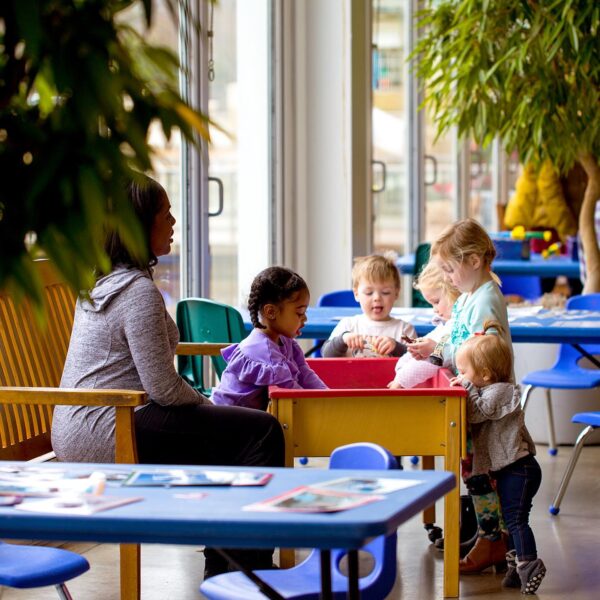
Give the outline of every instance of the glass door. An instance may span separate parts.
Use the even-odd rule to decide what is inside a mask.
[[[204,273],[201,295],[232,305],[243,304],[251,280],[258,271],[269,264],[270,254],[270,157],[269,6],[268,0],[222,0],[215,2],[201,0],[200,7],[208,35],[202,45],[199,86],[205,90],[207,100],[206,109],[212,124],[210,128],[211,142],[203,159],[206,167],[202,189],[207,194],[208,202],[203,203],[197,235],[207,232],[201,267]]]
[[[373,105],[372,118],[373,142],[373,190],[374,244],[375,250],[394,249],[400,254],[413,252],[419,242],[434,240],[446,225],[453,221],[457,214],[456,156],[457,146],[454,132],[436,139],[436,128],[429,114],[418,111],[422,100],[415,77],[407,62],[407,57],[416,43],[418,33],[413,26],[418,9],[418,0],[372,0],[372,37],[373,47],[372,70]]]
[[[424,174],[425,198],[424,241],[433,242],[447,225],[455,220],[457,212],[456,208],[457,202],[456,167],[457,146],[454,131],[436,139],[437,132],[434,122],[426,112],[424,131]]]
[[[175,226],[174,241],[169,255],[161,257],[154,271],[154,279],[164,297],[168,309],[174,318],[176,305],[181,296],[180,271],[183,225],[186,221],[185,203],[182,197],[182,153],[181,136],[177,130],[173,130],[170,139],[165,138],[161,126],[155,123],[150,125],[149,142],[154,152],[154,173],[149,174],[160,182],[167,192],[172,206],[172,211],[177,221]],[[177,54],[179,50],[179,22],[168,7],[168,0],[157,0],[153,5],[153,14],[152,25],[149,31],[145,31],[145,20],[140,3],[122,13],[122,20],[142,32],[150,43],[168,48]]]
[[[493,231],[497,229],[497,211],[493,188],[494,170],[497,166],[493,158],[493,147],[490,143],[485,149],[472,140],[469,145],[470,182],[469,187],[469,197],[468,216],[472,217],[479,221],[487,231]]]
[[[405,131],[407,119],[405,104],[406,46],[404,37],[405,29],[405,2],[401,0],[372,0],[372,104],[373,206],[373,250],[379,252],[390,249],[402,254],[409,251],[403,234],[407,227],[405,206],[407,153],[405,142]]]

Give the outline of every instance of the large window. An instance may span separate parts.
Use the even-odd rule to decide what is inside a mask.
[[[181,181],[182,158],[181,153],[181,140],[179,132],[175,130],[168,141],[165,137],[159,124],[151,125],[149,141],[154,153],[154,176],[166,190],[172,205],[172,212],[177,220],[175,227],[174,241],[169,255],[160,258],[154,273],[155,280],[165,299],[169,311],[174,316],[176,304],[180,296],[180,266],[182,231],[186,216],[183,207]],[[166,0],[156,0],[153,4],[154,11],[151,29],[144,35],[151,43],[164,46],[178,53],[178,22],[174,21],[172,13],[168,10]],[[123,18],[130,24],[142,31],[145,26],[145,21],[141,12],[142,8],[139,3],[132,9],[124,13]]]
[[[404,99],[404,80],[406,69],[406,56],[404,34],[404,3],[400,0],[373,0],[372,9],[373,20],[372,39],[372,79],[373,97],[372,120],[373,144],[373,242],[375,251],[392,249],[401,254],[407,251],[403,234],[406,228],[405,193],[407,152],[405,146],[406,113]]]

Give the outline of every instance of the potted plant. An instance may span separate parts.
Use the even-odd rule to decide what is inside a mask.
[[[600,43],[600,5],[588,0],[556,0],[551,2],[512,0],[444,0],[430,1],[417,19],[422,34],[412,58],[424,90],[424,104],[431,109],[440,134],[455,126],[459,136],[471,137],[485,146],[498,136],[507,152],[517,151],[521,162],[539,164],[548,159],[564,174],[577,162],[583,167],[588,178],[579,218],[579,228],[587,264],[587,279],[583,293],[600,292],[600,256],[594,221],[595,206],[600,196]]]
[[[176,55],[167,49],[151,45],[119,17],[123,9],[143,8],[146,26],[152,22],[152,0],[8,0],[0,3],[0,186],[0,287],[9,287],[18,294],[40,301],[39,289],[26,242],[27,237],[48,256],[76,291],[92,287],[94,266],[108,267],[108,260],[102,249],[103,227],[117,227],[133,249],[142,252],[141,231],[125,197],[122,181],[136,172],[152,170],[152,151],[147,141],[150,124],[158,122],[168,138],[176,126],[188,141],[208,136],[206,119],[183,100],[178,90],[179,63]],[[177,0],[169,1],[175,19]]]

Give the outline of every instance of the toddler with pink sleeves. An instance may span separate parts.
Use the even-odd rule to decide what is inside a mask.
[[[323,389],[327,387],[308,365],[299,344],[295,341],[306,321],[306,312],[310,299],[308,287],[304,279],[290,269],[276,266],[261,271],[253,281],[248,300],[248,308],[254,328],[248,337],[240,343],[228,347],[221,352],[227,364],[219,384],[213,391],[212,400],[217,405],[233,405],[266,410],[268,405],[268,387],[272,385],[295,389]]]
[[[426,301],[432,305],[434,314],[433,323],[438,325],[424,337],[434,341],[439,351],[434,350],[427,360],[418,360],[409,353],[402,355],[396,363],[394,380],[387,385],[389,389],[412,388],[433,377],[442,365],[442,349],[449,336],[452,329],[451,315],[453,305],[461,293],[446,277],[444,272],[435,262],[429,262],[422,270],[414,287],[420,290]]]

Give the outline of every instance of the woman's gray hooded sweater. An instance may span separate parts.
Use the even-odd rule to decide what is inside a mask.
[[[144,390],[153,402],[166,406],[197,404],[209,404],[209,400],[191,387],[179,376],[174,367],[174,354],[179,338],[177,327],[167,311],[162,296],[147,272],[134,268],[117,267],[111,274],[98,280],[88,299],[77,300],[73,330],[60,386],[64,388]],[[114,407],[56,406],[54,412],[52,431],[52,445],[58,459],[64,461],[114,462]]]

